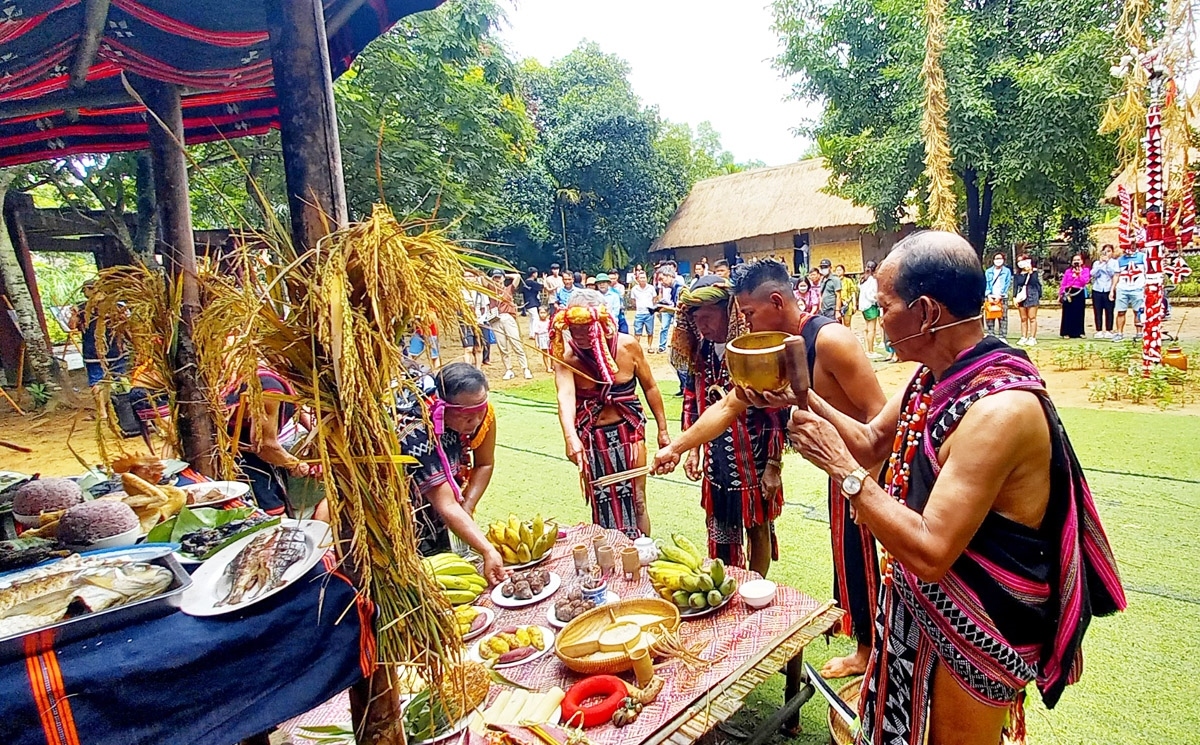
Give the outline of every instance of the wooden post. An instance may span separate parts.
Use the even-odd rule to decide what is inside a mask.
[[[30,245],[24,225],[24,220],[34,207],[32,196],[11,191],[6,193],[4,200],[4,221],[15,249],[30,295],[35,307],[39,323],[51,353],[53,353],[53,347],[48,330],[48,326],[32,260]]]
[[[271,43],[275,90],[280,112],[281,138],[293,236],[298,252],[314,247],[321,237],[347,224],[348,216],[323,8],[320,0],[265,0]]]
[[[294,245],[298,253],[314,247],[319,239],[348,223],[348,218],[324,14],[321,0],[265,0],[271,43],[275,91],[280,110],[281,138]],[[387,670],[383,667],[350,689],[351,716],[358,744],[401,745],[406,743],[397,700]],[[345,567],[356,583],[360,580],[353,566]]]
[[[157,203],[160,211],[165,248],[162,255],[169,289],[179,286],[181,294],[180,319],[173,362],[176,391],[176,425],[184,459],[206,476],[216,477],[216,432],[205,395],[192,338],[192,323],[200,310],[199,284],[191,219],[186,163],[182,146],[184,134],[180,94],[174,85],[137,77],[133,83],[150,110],[148,135]]]

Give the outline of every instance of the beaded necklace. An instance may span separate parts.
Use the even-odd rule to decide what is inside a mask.
[[[896,433],[885,477],[885,483],[889,494],[902,504],[906,504],[911,478],[911,464],[921,444],[931,397],[931,391],[934,380],[932,371],[927,368],[915,376],[906,399],[906,406],[898,420]],[[888,551],[880,547],[880,566],[884,585],[891,585],[894,560]]]

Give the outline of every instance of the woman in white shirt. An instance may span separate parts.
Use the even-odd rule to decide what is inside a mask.
[[[879,318],[881,313],[877,300],[878,285],[874,275],[877,265],[875,261],[868,261],[859,279],[859,304],[866,322],[866,326],[864,334],[867,356],[872,359],[877,359],[883,356],[875,352],[876,338]]]
[[[1118,262],[1112,255],[1114,246],[1107,244],[1101,248],[1101,256],[1093,263],[1091,271],[1092,296],[1095,330],[1094,339],[1112,339],[1114,324],[1114,300],[1111,294],[1115,277],[1119,270]]]

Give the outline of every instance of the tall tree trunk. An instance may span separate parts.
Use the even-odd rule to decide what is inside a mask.
[[[982,176],[974,169],[968,168],[963,171],[963,180],[966,197],[967,237],[981,259],[985,252],[990,223],[995,185],[989,173]]]
[[[133,240],[132,251],[135,258],[148,268],[155,269],[159,266],[155,258],[158,231],[157,227],[157,207],[153,176],[153,164],[149,151],[139,151],[136,155],[136,234]]]
[[[36,383],[53,384],[56,367],[48,344],[38,319],[38,314],[7,225],[0,209],[0,274],[3,278],[6,293],[16,314],[19,329],[25,342],[25,359],[32,378]],[[0,205],[2,205],[9,186],[16,174],[10,169],[0,169]],[[18,378],[23,377],[23,371],[17,371]]]

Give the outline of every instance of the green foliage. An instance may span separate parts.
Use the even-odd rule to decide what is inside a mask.
[[[86,280],[96,276],[96,268],[91,256],[83,254],[53,253],[46,254],[34,252],[32,258],[44,312],[47,318],[47,327],[53,344],[60,344],[66,341],[67,333],[59,321],[55,321],[56,310],[83,302],[81,287]]]
[[[1135,404],[1152,403],[1163,409],[1195,402],[1200,391],[1200,379],[1194,373],[1181,371],[1169,366],[1158,366],[1153,369],[1148,377],[1142,375],[1140,370],[1122,375],[1108,375],[1088,384],[1089,400],[1096,403],[1124,401]]]
[[[41,410],[45,408],[51,399],[53,393],[47,384],[39,383],[27,385],[25,389],[30,396],[35,410]]]
[[[1112,51],[1111,27],[1117,7],[1102,0],[1072,0],[1062,3],[1021,0],[1007,3],[970,3],[951,6],[947,47],[941,59],[948,82],[950,142],[965,204],[968,231],[978,250],[985,248],[994,203],[1004,245],[1014,240],[1040,240],[1065,217],[1088,219],[1109,175],[1114,153],[1111,140],[1095,134],[1101,105],[1114,89],[1106,58]],[[923,189],[923,147],[919,132],[923,91],[919,74],[924,52],[923,2],[916,0],[774,0],[775,28],[785,46],[775,63],[784,74],[796,76],[795,97],[825,101],[824,113],[810,130],[838,177],[840,193],[875,210],[878,222],[887,227],[901,217],[914,189]]]

